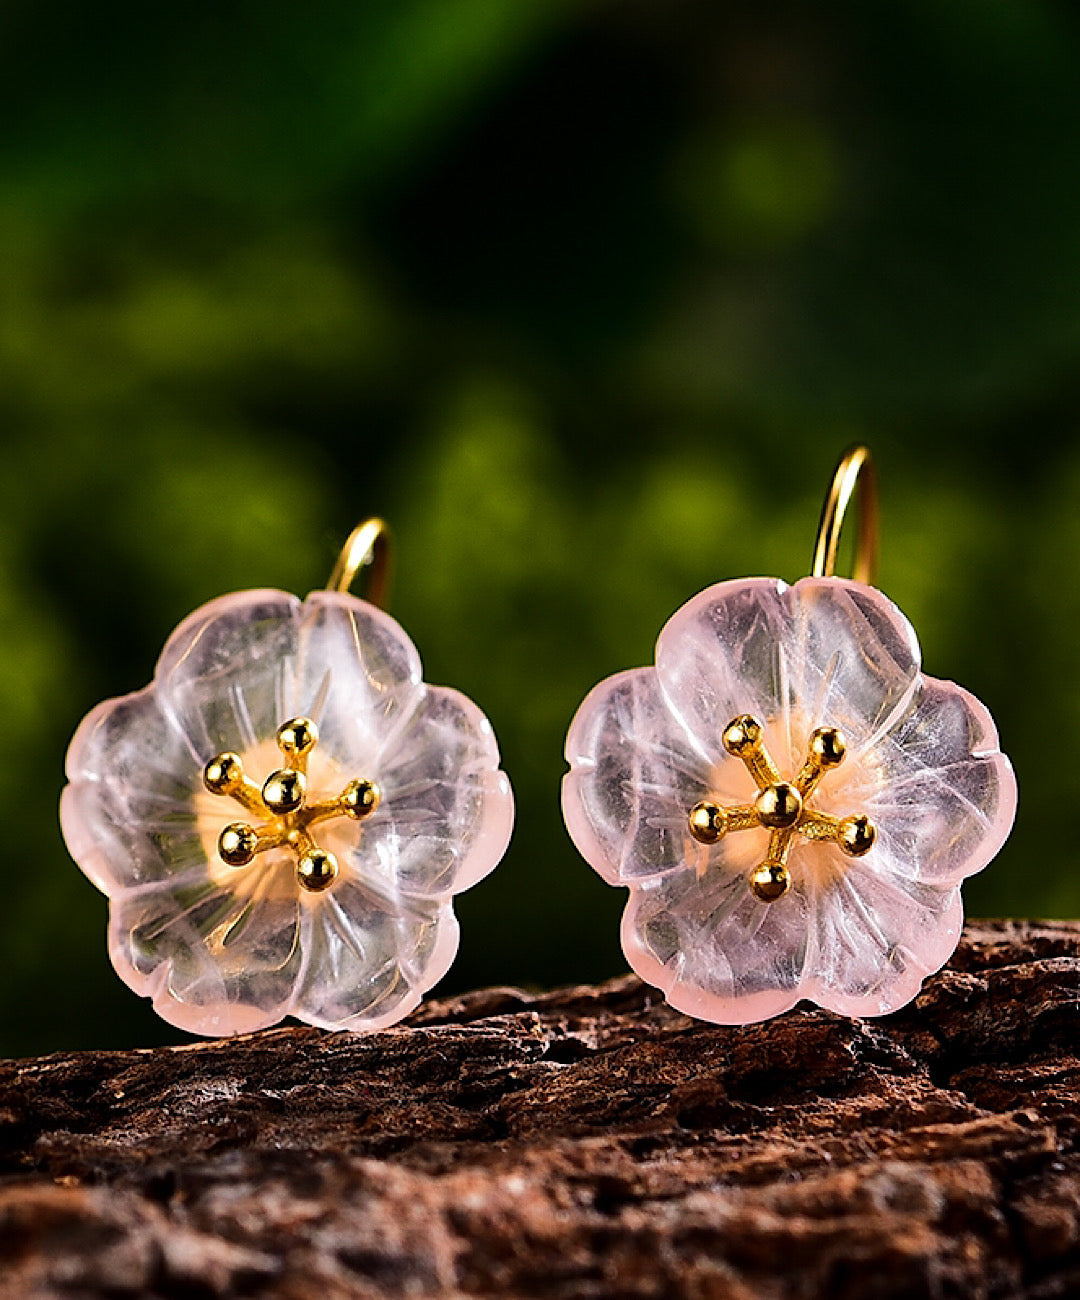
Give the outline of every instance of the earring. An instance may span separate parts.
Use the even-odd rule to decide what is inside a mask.
[[[583,702],[568,731],[562,801],[566,824],[577,849],[605,880],[631,890],[622,925],[622,946],[632,968],[679,1010],[716,1023],[739,1024],[770,1018],[806,999],[846,1016],[878,1016],[906,1004],[954,951],[964,922],[959,882],[986,866],[1007,839],[1016,811],[1016,782],[987,709],[960,686],[922,675],[917,637],[901,611],[871,585],[876,549],[876,481],[868,449],[856,448],[840,462],[823,510],[812,575],[790,586],[774,578],[722,582],[700,593],[675,613],[659,635],[655,667],[622,672],[598,684]],[[833,577],[842,518],[857,484],[861,505],[854,581]]]
[[[148,688],[98,705],[80,724],[69,748],[60,819],[68,848],[83,871],[110,899],[109,952],[118,975],[172,1025],[209,1036],[241,1033],[272,1025],[287,1016],[330,1029],[373,1030],[400,1020],[447,971],[457,951],[459,934],[450,899],[491,872],[507,848],[513,821],[512,794],[488,720],[458,691],[424,685],[417,650],[399,625],[378,607],[386,584],[389,538],[383,522],[372,518],[353,531],[324,590],[300,599],[271,589],[220,596],[189,615],[169,637]],[[360,568],[366,569],[368,601],[348,593]]]

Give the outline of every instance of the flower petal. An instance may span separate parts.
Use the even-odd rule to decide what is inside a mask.
[[[393,742],[394,733],[405,725],[424,694],[420,659],[411,640],[396,621],[376,607],[346,593],[319,591],[311,593],[304,602],[295,663],[295,704],[292,711],[314,718],[320,729],[320,746],[341,766],[365,775],[380,751]]]
[[[784,641],[785,677],[792,720],[792,763],[801,763],[810,730],[823,725],[840,728],[848,745],[847,764],[854,764],[861,753],[908,703],[918,683],[921,653],[914,630],[900,610],[879,591],[859,583],[839,578],[804,578],[787,592],[788,629]]]
[[[879,837],[871,855],[897,875],[942,886],[951,885],[982,869],[999,852],[1014,822],[1017,798],[1016,780],[1008,759],[999,751],[997,732],[986,708],[968,692],[952,683],[924,677],[909,707],[871,751],[861,758],[857,767],[863,786],[863,810],[873,818]]]
[[[601,684],[581,707],[568,735],[564,811],[575,844],[603,877],[632,888],[623,923],[623,947],[633,968],[682,1011],[722,1023],[745,1023],[778,1014],[805,996],[847,1015],[879,1015],[903,1005],[954,950],[964,918],[957,882],[989,861],[1007,836],[1015,811],[1015,780],[986,709],[960,688],[922,677],[916,635],[900,611],[875,589],[842,579],[806,579],[789,588],[774,579],[719,584],[691,600],[665,625],[657,645],[657,669],[624,673]],[[791,887],[774,903],[760,903],[749,888],[750,873],[768,849],[766,830],[733,831],[709,848],[689,836],[686,813],[702,796],[745,805],[755,794],[747,771],[723,752],[722,733],[734,716],[752,712],[764,725],[766,747],[784,776],[800,770],[814,727],[839,727],[847,743],[846,761],[814,791],[814,808],[840,817],[867,812],[878,836],[866,858],[846,858],[835,844],[796,836],[788,857]]]
[[[681,720],[673,714],[653,669],[636,669],[612,676],[595,687],[579,708],[567,735],[566,756],[572,768],[563,780],[562,801],[564,817],[573,842],[592,867],[611,884],[625,884],[679,869],[700,858],[705,849],[689,836],[688,810],[713,790],[711,762],[694,744]]]
[[[406,722],[364,772],[378,783],[382,797],[377,811],[360,825],[343,821],[328,824],[323,834],[325,845],[349,863],[354,873],[377,884],[388,896],[443,898],[471,887],[493,869],[505,852],[512,831],[514,804],[508,777],[498,769],[499,754],[490,724],[475,704],[454,689],[429,687]]]
[[[112,896],[109,951],[120,976],[175,1026],[208,1034],[236,1033],[275,1023],[288,1014],[335,1027],[376,1028],[404,1016],[450,965],[458,944],[457,922],[440,900],[489,872],[504,852],[511,830],[513,801],[490,726],[477,708],[458,692],[424,687],[416,649],[397,623],[375,608],[344,593],[316,592],[304,603],[276,591],[251,591],[220,598],[190,615],[166,644],[151,688],[99,706],[82,724],[71,746],[61,817],[69,847],[91,879]],[[273,737],[282,722],[299,713],[314,716],[321,729],[307,772],[315,799],[333,798],[353,776],[377,780],[383,797],[378,814],[361,825],[342,818],[317,823],[317,843],[340,853],[341,875],[327,894],[309,895],[298,886],[293,852],[270,849],[245,868],[228,869],[210,849],[236,807],[202,789],[202,767],[214,753],[237,750],[256,778],[281,761]]]
[[[706,589],[681,607],[661,630],[656,647],[656,668],[660,689],[673,712],[683,722],[699,752],[716,760],[724,753],[721,736],[731,719],[747,712],[766,722],[782,717],[785,729],[789,694],[780,647],[788,634],[788,618],[784,597],[788,587],[778,579],[747,579],[720,583]]]
[[[253,590],[234,593],[215,599],[189,615],[171,635],[158,662],[154,676],[160,706],[189,739],[192,755],[201,765],[222,750],[243,751],[272,736],[280,723],[296,713],[295,673],[302,604],[294,595],[271,590]]]
[[[912,627],[896,606],[875,589],[845,579],[802,579],[791,588],[774,579],[750,579],[716,584],[688,602],[666,623],[657,643],[656,667],[664,694],[706,754],[720,755],[722,731],[735,716],[747,712],[786,731],[785,752],[772,755],[780,766],[801,764],[810,730],[822,724],[841,728],[852,755],[875,738],[914,689],[919,669],[920,651]]]
[[[936,888],[896,874],[867,859],[840,867],[830,887],[817,892],[811,911],[811,931],[804,995],[838,1013],[851,1016],[878,1016],[902,1007],[916,995],[925,977],[943,966],[957,946],[964,921],[959,888]]]
[[[111,900],[108,949],[117,972],[132,989],[153,999],[155,1010],[168,1022],[190,1032],[216,1036],[245,1032],[277,1023],[287,1012],[301,968],[299,901],[295,889],[282,887],[276,873],[296,870],[285,854],[246,869],[259,874],[245,877],[246,889],[228,890],[215,885],[208,877],[122,892]]]
[[[93,883],[104,892],[146,884],[205,867],[205,855],[197,830],[193,798],[201,786],[201,774],[180,731],[158,708],[153,687],[99,704],[79,725],[68,751],[66,766],[69,782],[61,798],[61,828],[72,854]]]
[[[451,910],[417,903],[395,906],[350,875],[342,875],[331,889],[310,901],[304,912],[304,971],[291,1012],[301,1020],[330,1029],[374,1030],[395,1022],[419,1005],[422,993],[433,986],[449,969],[458,948],[458,926]]]
[[[623,918],[622,941],[628,961],[643,980],[661,989],[671,1005],[688,1014],[717,1023],[742,1024],[768,1018],[789,1009],[800,998],[807,947],[809,899],[796,876],[789,891],[775,902],[764,904],[752,895],[746,874],[713,869],[702,875],[687,869],[635,886]]]

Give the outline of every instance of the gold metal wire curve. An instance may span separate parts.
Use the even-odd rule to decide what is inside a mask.
[[[834,577],[839,540],[847,508],[857,487],[859,496],[858,507],[858,527],[853,564],[853,578],[860,583],[872,584],[876,573],[878,553],[878,493],[876,468],[869,448],[863,445],[855,445],[844,454],[837,467],[823,505],[814,552],[812,571],[814,577]]]
[[[327,590],[347,592],[361,571],[365,570],[362,597],[380,608],[384,607],[389,588],[390,568],[390,530],[385,521],[376,516],[362,521],[350,534],[339,555],[327,583]]]

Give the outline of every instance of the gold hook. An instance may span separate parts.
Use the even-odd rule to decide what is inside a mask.
[[[348,592],[361,569],[367,569],[363,598],[380,608],[384,606],[389,586],[390,536],[389,526],[381,518],[371,517],[363,521],[351,532],[334,566],[327,584],[328,591]]]
[[[877,473],[869,447],[857,445],[847,451],[838,464],[823,506],[814,552],[812,571],[814,577],[834,577],[839,539],[846,511],[857,486],[859,490],[859,523],[853,565],[853,576],[856,581],[867,584],[873,583],[877,565],[878,539],[878,504]]]

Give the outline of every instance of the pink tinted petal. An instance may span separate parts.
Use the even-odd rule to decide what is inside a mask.
[[[750,579],[719,583],[705,590],[679,609],[662,629],[657,643],[656,666],[661,691],[699,751],[716,760],[724,754],[721,738],[724,729],[734,717],[748,712],[765,721],[781,718],[786,726],[789,694],[780,647],[786,636],[788,622],[784,597],[787,588],[779,579]]]
[[[655,670],[637,669],[618,674],[596,685],[579,708],[567,735],[566,754],[572,770],[564,777],[562,795],[563,814],[574,844],[594,869],[612,884],[636,881],[681,868],[701,849],[688,835],[688,811],[710,791],[711,763],[696,747],[660,691]]]
[[[190,1032],[217,1036],[248,1031],[274,1024],[287,1014],[301,968],[299,906],[295,890],[268,887],[274,872],[295,869],[285,855],[275,855],[277,861],[255,864],[246,871],[257,872],[266,892],[234,893],[214,885],[210,878],[126,891],[113,898],[110,909],[109,947],[113,964],[123,980],[138,993],[152,997],[156,1011],[170,1023]]]
[[[296,714],[295,671],[302,603],[291,594],[270,590],[241,591],[215,599],[189,615],[170,637],[154,672],[159,704],[189,739],[192,754],[202,763],[222,750],[242,751],[273,735],[279,723]]]
[[[839,727],[847,740],[849,764],[909,700],[916,687],[921,654],[913,628],[898,608],[875,588],[839,578],[804,579],[797,582],[785,595],[788,623],[783,646],[786,686],[794,725],[791,738],[793,764],[801,760],[810,730],[821,725]]]
[[[706,753],[719,755],[723,728],[737,715],[748,712],[788,733],[784,751],[773,755],[779,765],[800,763],[810,730],[821,724],[842,728],[852,753],[869,743],[913,691],[919,668],[919,649],[913,629],[896,606],[875,589],[845,579],[802,579],[790,589],[776,579],[752,579],[717,584],[692,599],[669,620],[658,640],[656,661],[662,692]]]
[[[672,1006],[695,1017],[723,1024],[744,1024],[768,1018],[789,1009],[801,996],[807,945],[809,904],[800,882],[794,878],[789,892],[771,904],[760,903],[750,891],[746,874],[713,869],[702,876],[689,869],[647,882],[633,890],[622,922],[623,949],[632,968],[646,981],[660,988]]]
[[[379,784],[382,798],[377,811],[359,826],[340,821],[328,826],[327,846],[347,860],[356,874],[377,883],[391,898],[403,894],[440,899],[470,887],[492,870],[505,853],[512,832],[514,805],[508,777],[498,769],[499,754],[490,724],[474,703],[453,689],[431,687],[389,745],[363,771]]]
[[[342,876],[329,891],[312,899],[304,918],[304,972],[292,1011],[301,1020],[330,1029],[374,1030],[395,1022],[419,1005],[422,993],[442,978],[457,952],[458,930],[452,911],[418,903],[402,906],[388,902],[353,876]]]
[[[586,858],[606,879],[632,888],[623,923],[623,945],[632,967],[682,1011],[720,1023],[744,1023],[777,1014],[807,996],[844,1015],[879,1015],[903,1005],[954,950],[963,920],[958,880],[987,863],[1009,832],[1015,809],[1015,781],[986,710],[958,687],[920,677],[916,635],[899,610],[877,591],[844,579],[806,579],[789,588],[772,579],[720,584],[694,598],[668,622],[658,642],[656,681],[649,670],[626,673],[601,684],[582,706],[568,736],[564,808],[571,835]],[[815,789],[813,806],[838,816],[867,812],[879,834],[865,859],[848,859],[832,844],[796,839],[789,856],[790,890],[774,903],[760,903],[749,890],[749,874],[766,853],[767,831],[734,832],[709,849],[687,835],[686,812],[705,793],[725,805],[750,802],[755,792],[740,764],[722,753],[722,732],[732,717],[752,712],[764,723],[767,749],[787,776],[800,770],[813,727],[838,726],[847,740],[847,760]]]
[[[304,602],[295,663],[295,712],[312,717],[320,727],[320,745],[343,767],[364,772],[407,720],[424,695],[421,664],[414,645],[396,621],[372,605],[345,593],[318,591],[310,594]]]
[[[69,782],[61,798],[61,826],[71,854],[96,886],[107,893],[205,867],[205,855],[197,833],[192,798],[201,785],[201,774],[179,729],[158,710],[153,688],[99,704],[81,723],[69,747],[66,766]]]
[[[61,815],[68,844],[90,878],[111,894],[110,952],[118,973],[171,1023],[194,1032],[221,1034],[256,1029],[291,1013],[320,1024],[370,1030],[407,1013],[448,967],[457,949],[457,923],[441,898],[476,881],[496,864],[508,842],[514,804],[489,725],[475,705],[456,692],[423,687],[416,649],[394,620],[349,595],[317,592],[304,604],[281,592],[253,591],[226,596],[193,613],[167,642],[150,689],[98,707],[82,724],[72,744]],[[201,773],[207,759],[224,748],[277,760],[272,738],[280,723],[301,712],[316,717],[321,734],[308,776],[331,787],[318,797],[336,794],[351,774],[377,780],[384,798],[378,814],[361,826],[344,818],[317,825],[316,842],[339,854],[343,874],[324,896],[300,890],[291,853],[271,852],[223,880],[221,862],[207,863],[205,842],[235,810],[223,804],[209,813]]]
[[[814,902],[805,996],[838,1013],[853,1016],[878,1016],[903,1006],[917,994],[925,977],[943,966],[956,948],[963,925],[963,906],[958,888],[937,888],[900,877],[872,864],[869,857],[858,862],[837,862],[837,873],[831,887],[819,891]]]
[[[951,885],[982,869],[997,854],[1012,828],[1017,802],[1016,780],[1008,759],[999,751],[997,733],[989,713],[979,701],[955,684],[924,677],[909,707],[858,765],[859,788],[850,789],[850,797],[862,797],[861,809],[873,818],[879,838],[870,856],[885,859],[894,873],[940,885]]]

